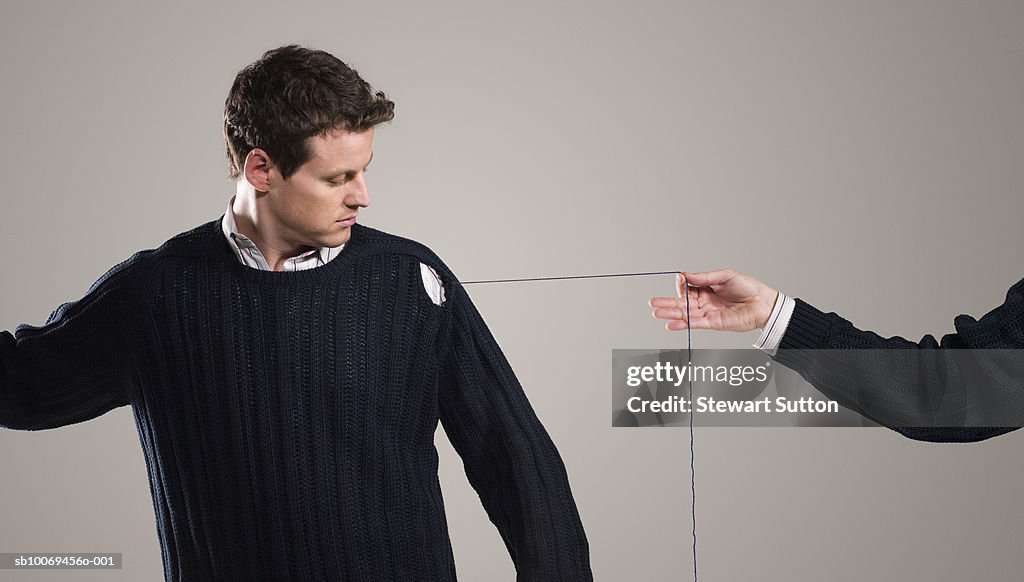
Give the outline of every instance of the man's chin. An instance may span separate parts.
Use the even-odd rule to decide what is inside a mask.
[[[341,245],[347,243],[351,236],[351,227],[346,227],[341,232],[331,233],[331,235],[323,237],[323,244],[320,246],[331,247],[336,247]]]

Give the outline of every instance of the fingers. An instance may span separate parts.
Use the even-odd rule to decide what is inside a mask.
[[[653,308],[664,307],[677,307],[679,304],[679,299],[671,297],[652,297],[649,301],[649,306]]]
[[[654,313],[663,313],[667,315],[671,313],[678,313],[677,318],[685,317],[685,311],[687,308],[687,303],[685,299],[665,297],[654,297],[649,300],[649,305],[653,310]],[[692,297],[688,307],[691,313],[699,313],[704,311],[704,307],[698,305]]]
[[[700,305],[699,298],[699,289],[690,288],[690,298],[688,302],[685,297],[654,297],[650,298],[648,304],[653,309],[653,313],[656,318],[667,319],[680,319],[685,318],[685,314],[687,307],[690,311],[691,315],[698,314],[703,314],[705,306]]]
[[[700,288],[723,283],[735,276],[736,272],[730,268],[700,273],[679,272],[676,276],[676,285],[677,297],[652,297],[649,301],[653,317],[666,320],[666,330],[673,331],[692,329],[711,329],[715,327],[702,308],[698,307],[699,303]],[[687,305],[686,294],[690,295],[689,305]]]
[[[652,316],[657,319],[663,319],[668,321],[667,329],[686,329],[687,318],[689,318],[691,325],[694,329],[710,329],[707,318],[707,313],[702,310],[695,308],[692,304],[688,315],[684,304],[677,299],[667,298],[653,298],[652,303],[657,301],[658,306],[652,305]]]
[[[653,309],[652,314],[656,319],[667,319],[674,320],[686,318],[685,310],[677,307],[662,307]]]
[[[683,320],[672,320],[667,322],[665,326],[666,330],[671,331],[677,331],[686,330],[688,325],[687,321]]]
[[[675,331],[686,330],[688,326],[692,329],[715,329],[715,327],[708,318],[701,316],[695,316],[692,314],[688,325],[686,318],[680,319],[673,319],[668,321],[665,326],[668,331]]]

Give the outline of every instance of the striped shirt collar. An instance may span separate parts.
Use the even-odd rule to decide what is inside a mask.
[[[269,271],[271,269],[259,248],[247,237],[238,231],[232,208],[234,196],[228,202],[221,224],[222,232],[235,251],[241,263],[251,267]],[[286,259],[284,266],[285,271],[303,270],[321,266],[338,256],[345,244],[334,247],[320,247],[306,251],[296,256]]]

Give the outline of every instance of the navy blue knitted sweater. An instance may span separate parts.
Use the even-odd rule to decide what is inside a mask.
[[[588,545],[560,455],[531,407],[511,367],[455,275],[424,245],[357,224],[341,254],[322,267],[294,272],[261,271],[241,264],[231,253],[217,219],[177,235],[158,248],[141,251],[106,272],[79,301],[62,304],[41,327],[19,325],[14,333],[0,332],[0,426],[34,431],[85,421],[120,406],[131,404],[147,466],[166,580],[266,580],[441,581],[457,579],[438,478],[434,435],[439,420],[464,463],[466,473],[524,581],[591,580]],[[439,272],[448,298],[442,306],[433,304],[421,285],[421,261]]]

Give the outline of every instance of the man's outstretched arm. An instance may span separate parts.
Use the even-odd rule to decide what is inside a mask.
[[[451,442],[462,458],[468,479],[481,498],[482,504],[501,535],[516,567],[519,581],[592,581],[587,539],[572,495],[565,467],[554,444],[538,419],[506,358],[462,286],[445,282],[450,293],[447,302],[450,345],[446,349],[440,387],[440,419]]]
[[[35,430],[55,428],[92,419],[114,408],[128,404],[127,388],[132,380],[131,355],[133,345],[130,330],[135,328],[132,306],[135,300],[134,284],[139,258],[138,253],[109,270],[93,284],[80,300],[61,304],[41,327],[19,324],[13,333],[0,330],[0,427],[24,430]]]
[[[898,336],[886,338],[857,328],[836,313],[824,313],[797,298],[773,358],[797,372],[828,397],[912,439],[936,442],[958,442],[977,441],[1009,432],[1015,427],[954,425],[948,426],[903,426],[922,423],[941,411],[942,418],[964,418],[977,412],[983,402],[1021,403],[1021,395],[1012,394],[1024,374],[1024,360],[994,356],[981,358],[982,351],[954,353],[950,350],[1001,348],[1018,350],[1024,346],[1024,280],[1010,288],[1004,303],[977,320],[963,314],[956,319],[957,332],[943,336],[940,342],[928,334],[916,343]],[[756,279],[730,269],[698,273],[684,273],[689,287],[679,279],[677,298],[659,297],[650,299],[654,317],[669,320],[665,327],[671,330],[686,329],[684,295],[689,292],[691,327],[695,329],[746,331],[766,327],[772,315],[785,310],[773,309],[780,294]]]
[[[970,413],[989,419],[998,409],[1011,414],[1012,402],[1024,398],[1024,393],[1015,397],[1007,392],[1018,389],[1024,376],[1024,350],[1010,349],[1024,346],[1024,297],[1020,292],[1022,281],[1008,292],[1006,302],[987,313],[979,320],[963,314],[955,319],[956,331],[937,339],[929,333],[916,342],[898,336],[886,337],[856,327],[848,320],[833,312],[826,313],[797,298],[774,359],[799,373],[814,386],[823,386],[862,409],[870,409],[869,402],[888,406],[875,420],[912,439],[933,442],[976,442],[1007,433],[1020,427],[981,426],[969,425],[965,420]],[[960,420],[956,426],[896,426],[899,417],[925,419],[941,410]]]

